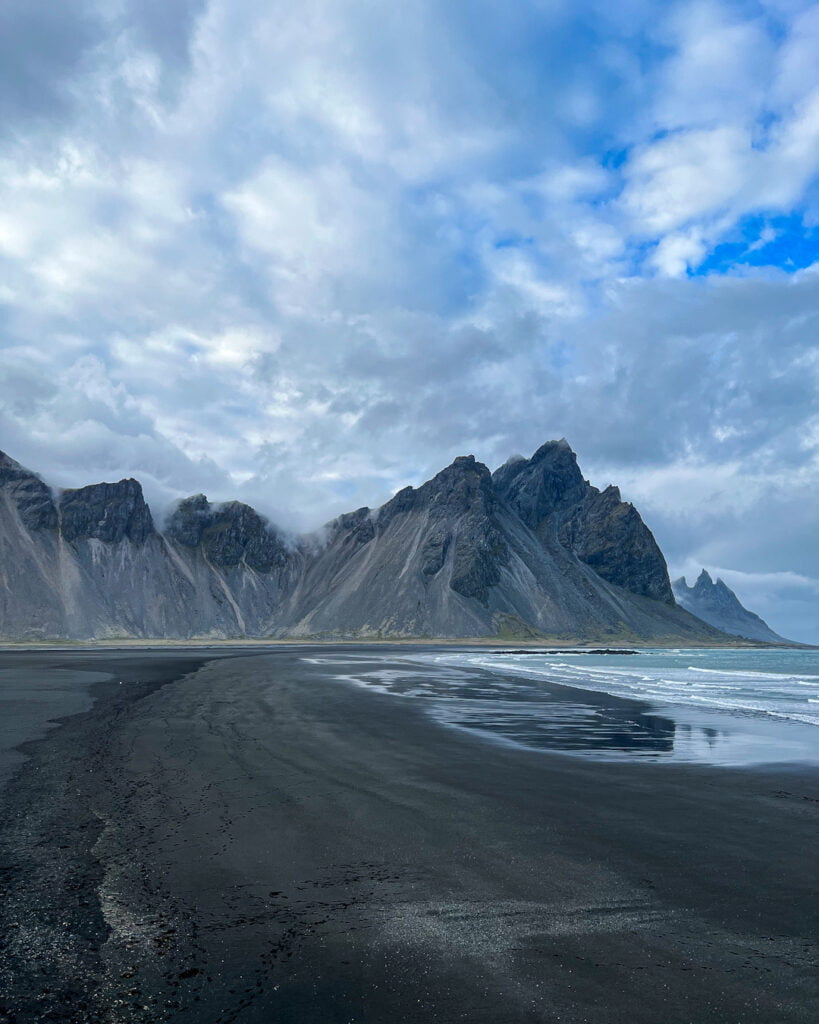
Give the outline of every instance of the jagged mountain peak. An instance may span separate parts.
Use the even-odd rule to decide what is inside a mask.
[[[363,506],[349,513],[343,513],[326,526],[328,539],[347,532],[357,544],[368,543],[375,535],[375,525],[378,519],[379,511],[375,512],[367,506]],[[404,490],[413,491],[412,487]]]
[[[35,473],[25,467],[3,451],[0,451],[0,482],[6,483],[12,481],[18,481],[26,479],[32,479],[42,482],[40,477]]]
[[[56,529],[58,522],[58,514],[51,490],[36,474],[27,469],[4,452],[0,452],[0,485],[6,488],[12,496],[16,509],[21,521],[28,530]]]
[[[537,530],[547,517],[564,508],[573,506],[585,496],[587,485],[577,465],[576,455],[565,440],[551,441],[539,447],[530,459],[522,459],[506,463],[495,471],[492,477],[497,493],[505,499],[530,528]]]
[[[0,450],[0,471],[11,471],[22,470],[23,468],[19,463],[2,450]]]
[[[746,612],[738,598],[731,588],[718,576],[715,580],[706,569],[702,569],[693,586],[686,589],[696,598],[703,598],[714,603],[718,603],[722,608],[734,611],[739,610]],[[685,584],[685,580],[683,576],[680,591]]]
[[[564,438],[543,444],[531,458],[505,464],[493,473],[493,481],[498,494],[540,538],[547,545],[557,542],[570,550],[604,579],[633,592],[673,606],[674,600],[664,558],[652,535],[633,505],[622,501],[619,489],[611,485],[601,492],[584,479],[577,463],[577,456]]]
[[[142,544],[154,531],[152,516],[143,495],[141,484],[135,478],[126,478],[113,483],[105,482],[64,490],[59,494],[58,507],[61,534],[67,540],[95,539],[110,543],[117,543],[126,538],[137,544]]]
[[[166,535],[181,544],[188,547],[196,547],[200,542],[203,531],[211,514],[211,505],[207,498],[204,494],[200,493],[179,500],[169,516],[165,529]]]
[[[562,458],[572,460],[576,462],[577,458],[576,454],[565,437],[555,440],[550,440],[543,443],[534,453],[529,461],[537,462],[547,458]]]
[[[477,461],[473,455],[455,457],[453,462],[416,490],[422,502],[432,499],[442,499],[446,501],[459,503],[464,507],[476,499],[491,502],[494,496],[492,490],[492,475],[487,466]]]
[[[202,554],[211,564],[223,567],[233,567],[242,563],[259,572],[268,572],[283,565],[287,558],[287,548],[278,532],[268,521],[249,505],[236,501],[213,504],[201,493],[179,501],[170,516],[166,528],[166,536],[175,543],[189,549],[201,549]]]
[[[435,516],[444,516],[480,507],[485,510],[491,509],[495,502],[492,475],[487,466],[477,461],[473,455],[455,457],[453,462],[419,487],[408,486],[401,489],[373,514],[379,529],[385,528],[396,516],[414,509],[430,508]]]
[[[456,456],[453,461],[420,486],[418,490],[430,490],[437,486],[444,485],[449,482],[468,478],[491,479],[491,473],[486,465],[478,461],[473,454]]]
[[[713,598],[718,595],[725,604],[742,608],[741,604],[733,591],[719,576],[715,580],[708,571],[703,568],[697,578],[692,588],[695,593],[709,595]]]
[[[204,493],[198,493],[178,500],[177,506],[184,506],[193,508],[206,510],[210,509],[211,505],[210,501]]]
[[[720,577],[714,580],[709,572],[703,568],[692,587],[688,586],[684,576],[674,581],[673,590],[679,604],[704,621],[729,634],[771,642],[789,642],[773,631],[761,617],[744,607],[735,593]]]

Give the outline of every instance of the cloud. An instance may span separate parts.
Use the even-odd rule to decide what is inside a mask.
[[[81,74],[94,46],[103,39],[104,28],[91,0],[81,0],[70,7],[52,4],[47,0],[8,0],[0,8],[0,111],[5,137],[12,140],[24,122],[27,130],[36,132],[42,129],[42,123],[66,114],[71,105],[68,84]]]
[[[655,32],[660,42],[671,49],[671,57],[657,69],[658,88],[652,110],[657,127],[663,130],[700,129],[728,123],[742,123],[757,116],[769,100],[769,85],[764,71],[776,63],[776,45],[762,16],[747,5],[695,2],[670,6],[668,16],[660,19]]]
[[[629,162],[628,181],[622,200],[636,228],[650,238],[659,237],[697,219],[721,210],[737,193],[737,183],[745,178],[747,165],[751,157],[751,141],[747,132],[731,125],[707,130],[688,131],[668,136],[637,151]]]

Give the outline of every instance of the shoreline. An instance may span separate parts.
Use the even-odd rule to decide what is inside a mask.
[[[195,650],[243,649],[313,646],[321,647],[350,646],[392,647],[401,645],[442,647],[455,646],[504,649],[513,646],[532,648],[549,647],[584,650],[604,647],[613,650],[689,649],[696,650],[772,649],[777,650],[819,650],[819,646],[796,642],[788,644],[737,638],[736,643],[692,643],[675,640],[620,643],[603,639],[521,638],[474,637],[470,638],[425,637],[341,638],[292,637],[288,638],[118,638],[94,640],[22,640],[0,639],[0,651],[33,651],[46,652],[186,649]]]
[[[27,762],[0,791],[5,901],[0,935],[5,946],[0,1021],[133,1022],[322,1024],[339,1021],[446,1021],[631,1024],[808,1024],[819,1010],[815,969],[819,908],[808,865],[819,812],[819,770],[738,769],[682,764],[611,764],[495,745],[431,722],[416,705],[330,679],[328,669],[281,648],[189,657],[179,651],[19,653],[9,657],[46,676],[49,666],[109,672],[109,680],[92,684],[92,708],[69,716],[23,747]],[[400,668],[401,645],[390,651]]]

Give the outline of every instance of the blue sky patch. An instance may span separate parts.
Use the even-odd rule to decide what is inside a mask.
[[[768,218],[757,216],[747,218],[739,224],[734,234],[740,234],[739,238],[728,240],[717,246],[692,273],[696,276],[718,273],[730,273],[734,267],[774,267],[787,272],[795,272],[819,261],[819,229],[804,227],[801,213],[788,216]]]

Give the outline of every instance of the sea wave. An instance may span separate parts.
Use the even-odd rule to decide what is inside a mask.
[[[419,656],[419,660],[432,661],[439,665],[470,667],[585,690],[626,698],[717,709],[745,715],[755,715],[819,726],[815,706],[819,701],[819,663],[805,664],[805,653],[796,651],[789,666],[789,652],[778,652],[774,671],[764,666],[768,651],[744,651],[728,665],[718,663],[732,660],[733,652],[696,652],[697,657],[709,658],[719,666],[690,665],[694,651],[640,652],[639,666],[631,661],[627,668],[612,656],[583,654],[567,655],[454,652]]]

